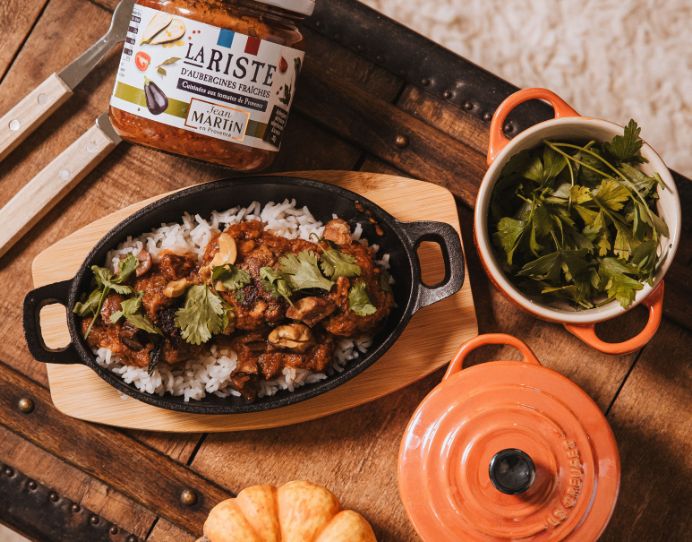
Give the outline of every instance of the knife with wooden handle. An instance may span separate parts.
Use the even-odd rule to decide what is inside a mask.
[[[132,10],[135,0],[121,0],[114,10],[109,31],[78,58],[60,72],[52,74],[4,115],[0,119],[0,162],[61,105],[72,95],[75,88],[94,68],[114,45],[124,41],[128,30]]]
[[[22,188],[0,211],[0,257],[1,257],[90,172],[117,146],[121,139],[112,127],[107,112],[97,118],[95,125],[75,141]]]

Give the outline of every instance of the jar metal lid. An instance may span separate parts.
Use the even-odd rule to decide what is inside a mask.
[[[258,3],[278,7],[295,13],[299,13],[304,15],[309,16],[313,13],[315,6],[315,0],[253,0]]]
[[[542,366],[524,343],[509,335],[490,334],[476,337],[464,345],[449,367],[444,379],[421,403],[412,418],[402,440],[399,461],[399,484],[402,501],[415,528],[425,541],[492,540],[593,541],[599,537],[610,519],[618,495],[620,476],[619,456],[613,434],[602,412],[589,396],[575,384],[557,372]],[[510,344],[523,353],[524,361],[493,361],[461,370],[464,359],[472,350],[486,344]]]

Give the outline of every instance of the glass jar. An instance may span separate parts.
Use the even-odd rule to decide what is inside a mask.
[[[192,158],[223,165],[237,171],[255,171],[270,165],[279,149],[303,60],[303,37],[297,25],[304,16],[312,13],[315,0],[136,0],[110,103],[110,119],[117,132],[126,140]]]

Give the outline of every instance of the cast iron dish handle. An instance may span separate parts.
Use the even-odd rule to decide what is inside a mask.
[[[426,221],[398,223],[407,236],[415,251],[422,241],[429,241],[438,243],[442,250],[445,269],[444,279],[438,284],[432,287],[425,286],[419,277],[414,277],[414,281],[418,280],[416,296],[412,313],[414,313],[422,308],[442,300],[452,295],[461,288],[464,281],[465,271],[465,266],[462,248],[458,233],[451,225],[442,222]]]
[[[66,364],[80,363],[79,356],[71,343],[60,349],[52,349],[47,347],[43,339],[40,323],[40,311],[44,306],[52,304],[61,304],[67,307],[69,291],[73,280],[66,280],[41,287],[33,290],[27,294],[24,300],[23,320],[26,340],[30,351],[35,359],[42,362]]]

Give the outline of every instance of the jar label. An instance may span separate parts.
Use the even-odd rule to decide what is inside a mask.
[[[291,106],[304,53],[296,49],[151,8],[135,4],[110,103],[115,108],[161,123],[216,138],[270,151],[278,151]]]

